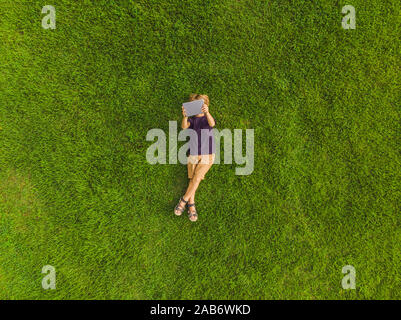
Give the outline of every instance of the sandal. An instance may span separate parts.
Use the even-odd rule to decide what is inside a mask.
[[[174,212],[177,216],[181,216],[185,209],[186,204],[187,206],[188,201],[186,201],[181,197],[179,202],[176,206]],[[180,204],[182,202],[184,202],[184,207],[181,207]],[[178,215],[177,213],[178,211]]]
[[[193,204],[188,204],[188,208],[191,207],[194,207],[194,209],[192,213],[189,210],[189,208],[188,211],[188,215],[189,219],[193,222],[197,221],[198,216],[197,212],[195,208],[195,203],[191,203]],[[191,217],[195,217],[197,219],[193,220],[191,219]]]

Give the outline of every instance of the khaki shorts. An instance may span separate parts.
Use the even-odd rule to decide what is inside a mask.
[[[215,154],[209,154],[205,155],[191,155],[187,158],[188,160],[187,164],[188,168],[188,178],[190,179],[197,178],[201,180],[205,179],[205,175],[213,164],[213,163],[215,159]]]

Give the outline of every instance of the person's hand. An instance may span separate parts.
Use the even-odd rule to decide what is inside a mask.
[[[201,109],[203,113],[207,114],[208,112],[209,114],[209,109],[207,104],[203,104],[202,109]]]
[[[186,112],[184,106],[182,106],[182,111],[183,117],[187,117]]]

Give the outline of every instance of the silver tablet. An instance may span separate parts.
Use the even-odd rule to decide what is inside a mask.
[[[196,115],[202,113],[201,109],[204,103],[204,100],[202,99],[198,100],[195,100],[190,102],[184,103],[183,104],[185,110],[188,117]]]

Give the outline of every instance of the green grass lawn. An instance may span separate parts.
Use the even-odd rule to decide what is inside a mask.
[[[1,0],[0,8],[0,299],[380,299],[401,298],[401,153],[400,149],[401,61],[401,6],[399,0],[306,1],[206,0],[135,1]],[[210,109],[219,129],[255,129],[255,171],[249,176],[235,175],[236,164],[213,166],[200,186],[196,198],[199,220],[192,224],[186,216],[176,217],[172,210],[187,185],[186,167],[182,165],[150,165],[146,160],[146,150],[153,143],[144,140],[149,129],[158,128],[168,131],[168,120],[181,120],[181,103],[193,92],[209,94]],[[44,290],[41,285],[43,265],[55,266],[57,274],[57,290]],[[56,30],[43,30],[41,8],[49,3],[56,7]],[[342,30],[342,7],[348,3],[356,8],[356,30]],[[342,290],[342,268],[347,264],[356,268],[356,290]]]

